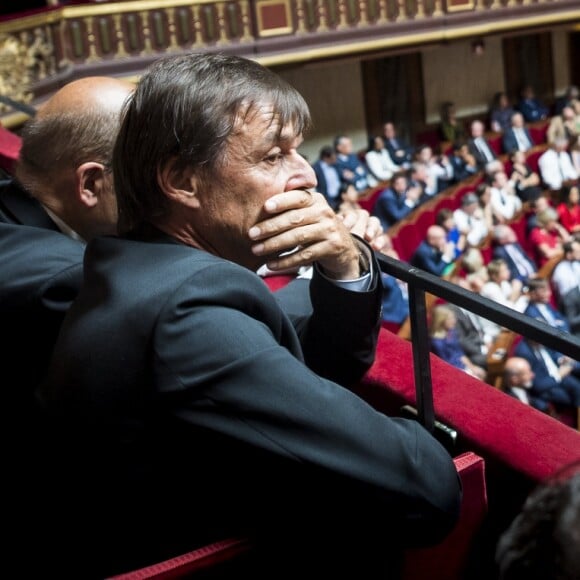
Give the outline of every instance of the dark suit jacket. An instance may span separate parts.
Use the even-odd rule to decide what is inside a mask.
[[[316,176],[317,182],[317,186],[316,190],[320,193],[324,195],[328,202],[331,207],[336,210],[340,204],[341,198],[340,193],[335,197],[331,198],[328,193],[327,183],[325,175],[321,165],[320,159],[312,165]],[[341,181],[341,177],[337,169],[334,167],[339,182]]]
[[[543,315],[543,314],[535,303],[530,302],[523,313],[528,316],[543,321],[557,329],[569,332],[570,330],[569,324],[565,317],[553,307],[547,303],[546,307],[552,315],[555,320],[555,325],[552,325]]]
[[[502,145],[504,153],[509,153],[515,150],[519,150],[518,142],[513,128],[511,127],[503,133],[502,140]],[[530,149],[534,144],[531,135],[529,131],[526,127],[523,127],[524,132],[528,139],[530,143]]]
[[[484,169],[488,162],[486,158],[477,146],[474,139],[468,139],[468,147],[471,153],[473,154],[480,169]],[[483,136],[483,138],[487,144],[490,151],[492,155],[492,160],[498,158],[495,152],[489,144],[489,142]]]
[[[372,215],[376,216],[381,222],[384,229],[387,229],[401,220],[411,213],[415,208],[406,204],[406,196],[397,194],[390,186],[382,191],[376,200],[372,210]]]
[[[82,282],[82,264],[84,245],[61,233],[40,204],[15,183],[11,183],[0,190],[0,258],[2,265],[2,276],[0,280],[0,318],[5,339],[2,353],[3,369],[7,376],[14,377],[19,389],[5,392],[21,397],[31,396],[33,390],[44,371],[63,317]]]
[[[146,240],[102,237],[89,243],[84,266],[87,282],[66,319],[56,349],[48,380],[39,394],[64,431],[63,442],[54,450],[62,453],[62,464],[76,466],[65,483],[58,518],[89,561],[97,577],[150,562],[215,538],[244,530],[279,554],[282,568],[311,570],[311,563],[302,561],[319,551],[342,549],[352,541],[363,547],[368,539],[377,551],[377,527],[368,525],[368,518],[388,523],[400,541],[435,541],[448,531],[456,519],[459,496],[457,474],[449,454],[416,422],[385,417],[331,378],[351,383],[371,365],[378,333],[381,292],[378,273],[370,292],[352,293],[333,284],[316,272],[310,284],[313,314],[305,319],[287,317],[261,278],[246,269],[153,232]],[[343,562],[326,554],[315,570]]]
[[[561,309],[569,323],[571,333],[580,338],[580,289],[576,287],[559,299],[559,308]]]
[[[392,142],[385,137],[384,139],[385,147],[389,154],[392,160],[398,165],[402,165],[405,163],[411,163],[413,155],[413,148],[407,143],[401,139],[397,138],[397,147],[394,146]]]
[[[493,255],[494,259],[503,259],[507,264],[511,274],[511,277],[525,282],[529,277],[519,270],[515,261],[505,248],[505,245],[496,245],[493,250]],[[516,242],[511,245],[516,247],[514,248],[521,253],[522,257],[528,264],[532,272],[537,272],[537,267],[533,261],[528,256],[519,243]]]
[[[470,318],[461,308],[454,305],[452,307],[457,319],[456,331],[458,338],[463,350],[468,358],[475,364],[483,368],[487,368],[487,358],[481,349],[484,344],[482,335]]]
[[[572,374],[568,375],[559,383],[551,376],[545,363],[535,352],[526,340],[521,340],[514,350],[514,356],[525,358],[530,364],[531,368],[535,375],[531,392],[533,395],[550,402],[557,403],[569,406],[579,406],[574,404],[572,391],[580,388],[580,379]],[[550,356],[556,364],[559,357],[558,353],[550,349],[547,349]]]
[[[417,248],[411,259],[410,263],[414,266],[422,269],[435,275],[441,276],[449,264],[442,259],[442,253],[431,246],[424,240]]]

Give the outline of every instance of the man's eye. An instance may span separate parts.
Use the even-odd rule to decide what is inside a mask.
[[[272,164],[277,162],[283,158],[283,154],[280,152],[281,153],[277,153],[267,156],[265,159],[265,161]]]

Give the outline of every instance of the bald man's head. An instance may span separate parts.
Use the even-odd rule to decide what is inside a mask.
[[[440,226],[436,225],[432,225],[427,229],[426,236],[426,240],[429,245],[436,248],[441,249],[445,246],[446,240],[446,233],[444,229]]]
[[[531,387],[535,376],[531,368],[530,364],[526,359],[519,357],[511,357],[506,360],[504,367],[504,385],[507,387],[516,387],[529,388]]]
[[[87,161],[97,161],[104,164],[109,163],[113,145],[120,123],[120,117],[123,105],[134,89],[134,83],[120,79],[98,76],[79,79],[65,85],[40,107],[36,116],[27,123],[22,132],[22,145],[16,176],[26,185],[31,184],[32,189],[38,189],[38,184],[59,178],[62,171],[72,171],[81,164]]]

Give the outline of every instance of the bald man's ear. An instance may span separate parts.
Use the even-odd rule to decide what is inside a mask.
[[[97,204],[107,185],[105,174],[105,166],[97,162],[86,162],[77,167],[76,171],[77,187],[77,194],[82,203],[89,207],[93,207]]]
[[[159,186],[167,196],[190,207],[198,208],[200,205],[199,199],[196,194],[198,179],[191,168],[179,168],[176,157],[166,162],[163,167],[158,167],[157,176]]]

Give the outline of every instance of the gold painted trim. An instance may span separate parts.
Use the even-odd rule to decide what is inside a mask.
[[[290,4],[289,0],[256,0],[255,5],[257,21],[257,35],[260,37],[267,37],[293,33],[294,29],[292,25],[292,17],[290,9]],[[283,5],[286,17],[286,21],[290,24],[286,26],[274,28],[264,28],[263,18],[262,17],[261,8],[271,6],[279,6]]]
[[[455,6],[450,4],[451,0],[445,0],[445,13],[452,13],[466,11],[471,11],[475,9],[475,5],[474,0],[468,0],[467,3]]]
[[[424,44],[435,42],[442,42],[455,39],[496,32],[501,29],[512,29],[520,27],[527,27],[554,22],[563,24],[567,20],[580,19],[580,9],[563,13],[501,22],[497,21],[475,26],[466,26],[461,28],[440,30],[429,33],[420,33],[392,38],[386,38],[364,42],[353,43],[338,48],[332,47],[287,53],[283,55],[255,57],[257,61],[266,66],[275,66],[342,56],[388,49],[405,47],[411,45],[419,47]]]

